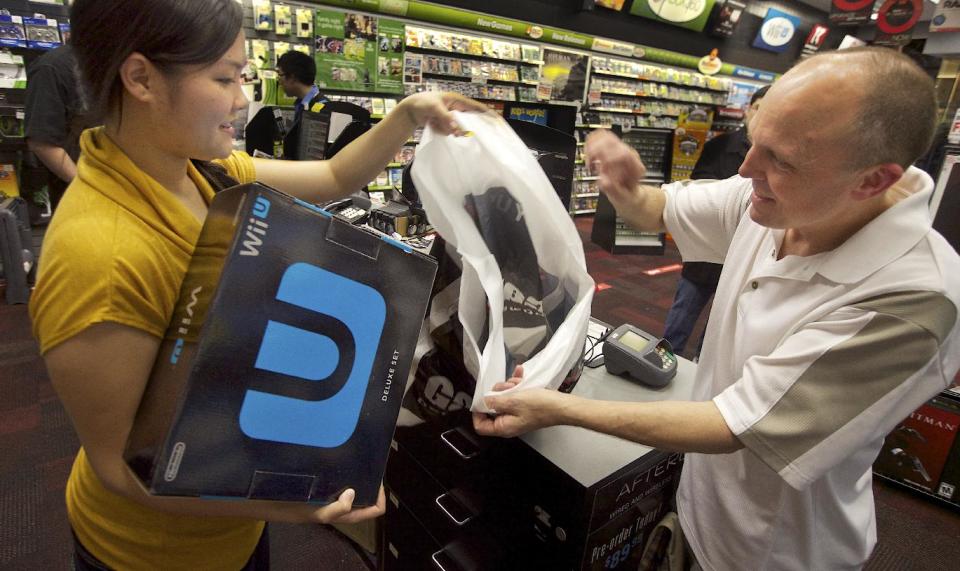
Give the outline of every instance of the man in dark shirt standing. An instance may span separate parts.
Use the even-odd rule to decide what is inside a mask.
[[[319,112],[328,100],[320,91],[315,83],[316,75],[316,64],[311,56],[295,51],[288,51],[279,58],[276,66],[279,86],[288,97],[296,97],[294,124],[299,123],[303,111]]]
[[[85,101],[80,87],[77,65],[71,46],[64,45],[45,54],[33,62],[28,69],[25,114],[25,131],[28,147],[55,176],[49,183],[51,206],[55,207],[69,183],[76,176],[76,162],[79,157],[79,137],[84,125],[83,118],[86,111]]]
[[[684,262],[674,301],[666,318],[664,338],[669,341],[676,353],[682,353],[703,309],[715,293],[722,268],[721,264],[702,262]],[[744,126],[735,131],[717,136],[706,143],[691,176],[692,179],[725,179],[736,175],[751,146],[746,133],[747,125],[759,106],[760,101],[769,89],[766,85],[753,94],[744,118]],[[699,355],[702,339],[702,335],[695,354]]]

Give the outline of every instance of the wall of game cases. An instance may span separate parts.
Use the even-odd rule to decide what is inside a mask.
[[[477,99],[499,110],[505,101],[574,105],[581,112],[576,134],[581,143],[592,129],[618,126],[626,132],[637,131],[629,139],[653,167],[659,181],[671,180],[663,165],[671,151],[671,139],[662,132],[675,130],[681,117],[700,109],[710,114],[714,133],[738,127],[749,97],[763,82],[705,75],[693,70],[552,45],[332,7],[312,2],[271,2],[267,0],[244,0],[250,79],[262,82],[262,101],[274,104],[289,104],[277,90],[272,69],[281,54],[294,48],[314,56],[318,69],[317,85],[331,98],[345,100],[366,107],[375,119],[384,115],[405,95],[421,91],[452,91]],[[587,172],[578,155],[578,171],[572,195],[571,211],[578,214],[594,212],[599,194],[595,178]],[[414,137],[397,155],[394,162],[367,188],[372,192],[385,191],[400,185],[403,166],[412,158],[419,137]]]

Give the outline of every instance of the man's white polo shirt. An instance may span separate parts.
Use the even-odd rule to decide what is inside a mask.
[[[897,186],[908,195],[834,250],[809,257],[776,257],[784,233],[757,225],[748,215],[751,181],[738,177],[725,180],[668,184],[664,220],[686,261],[723,262],[724,267],[710,317],[696,378],[695,400],[713,400],[745,448],[728,455],[687,454],[678,495],[680,522],[701,565],[708,570],[756,569],[838,570],[859,568],[869,558],[876,541],[871,467],[886,434],[913,410],[950,384],[960,365],[960,336],[956,317],[960,299],[960,259],[947,242],[932,229],[928,205],[934,183],[925,173],[911,167]]]

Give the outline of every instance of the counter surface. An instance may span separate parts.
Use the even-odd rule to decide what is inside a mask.
[[[652,451],[651,447],[577,427],[567,426],[553,426],[522,435],[521,439],[558,467],[586,486],[590,486]],[[607,372],[604,366],[593,369],[586,367],[572,394],[585,398],[601,400],[643,402],[692,400],[693,385],[697,364],[678,356],[677,375],[667,386],[660,389],[648,388]]]

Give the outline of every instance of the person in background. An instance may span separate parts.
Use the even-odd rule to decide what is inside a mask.
[[[676,354],[682,353],[701,313],[715,293],[723,264],[692,261],[684,262],[673,303],[666,318],[664,337],[671,345]],[[750,148],[750,144],[747,134],[747,126],[770,86],[764,86],[753,93],[744,118],[744,126],[732,132],[718,135],[706,143],[691,175],[691,179],[709,179],[722,180],[736,175]],[[703,343],[701,335],[695,355],[699,356]]]
[[[276,68],[279,85],[287,96],[296,98],[294,124],[299,123],[304,111],[319,112],[328,101],[315,83],[316,75],[316,65],[313,58],[300,52],[292,50],[285,53],[278,59]]]
[[[269,566],[269,547],[263,520],[307,523],[354,522],[383,514],[383,493],[375,506],[353,510],[354,490],[347,490],[325,507],[306,503],[158,497],[147,494],[123,461],[124,447],[215,189],[256,180],[313,204],[345,196],[364,186],[382,170],[418,126],[428,124],[440,134],[461,134],[449,110],[487,111],[481,104],[456,95],[433,93],[408,96],[377,125],[328,161],[262,161],[233,150],[233,121],[249,104],[242,91],[241,74],[245,64],[242,6],[234,0],[75,0],[71,8],[72,40],[91,109],[104,126],[84,131],[77,172],[46,233],[38,280],[29,308],[34,330],[53,385],[82,443],[66,486],[67,512],[75,538],[75,569],[154,570],[158,569],[259,570]]]
[[[554,424],[580,426],[669,451],[686,452],[677,497],[679,519],[693,569],[826,570],[862,568],[877,543],[871,469],[887,434],[928,399],[951,385],[960,365],[960,256],[932,226],[928,205],[934,186],[931,177],[911,164],[928,149],[933,135],[937,108],[933,80],[908,57],[887,48],[869,47],[822,53],[799,63],[773,84],[748,127],[752,145],[736,177],[718,181],[685,181],[657,187],[641,186],[646,171],[637,153],[610,133],[593,133],[586,142],[587,163],[598,174],[600,187],[626,222],[646,232],[671,232],[684,258],[724,263],[690,402],[607,402],[541,389],[513,391],[522,370],[484,399],[497,416],[474,414],[474,425],[480,434],[511,436]]]
[[[79,154],[79,137],[84,125],[86,105],[77,70],[77,63],[71,46],[66,44],[42,55],[29,66],[25,107],[25,135],[28,147],[56,178],[50,181],[49,188],[52,209],[57,206],[67,186],[76,175],[76,164]]]

